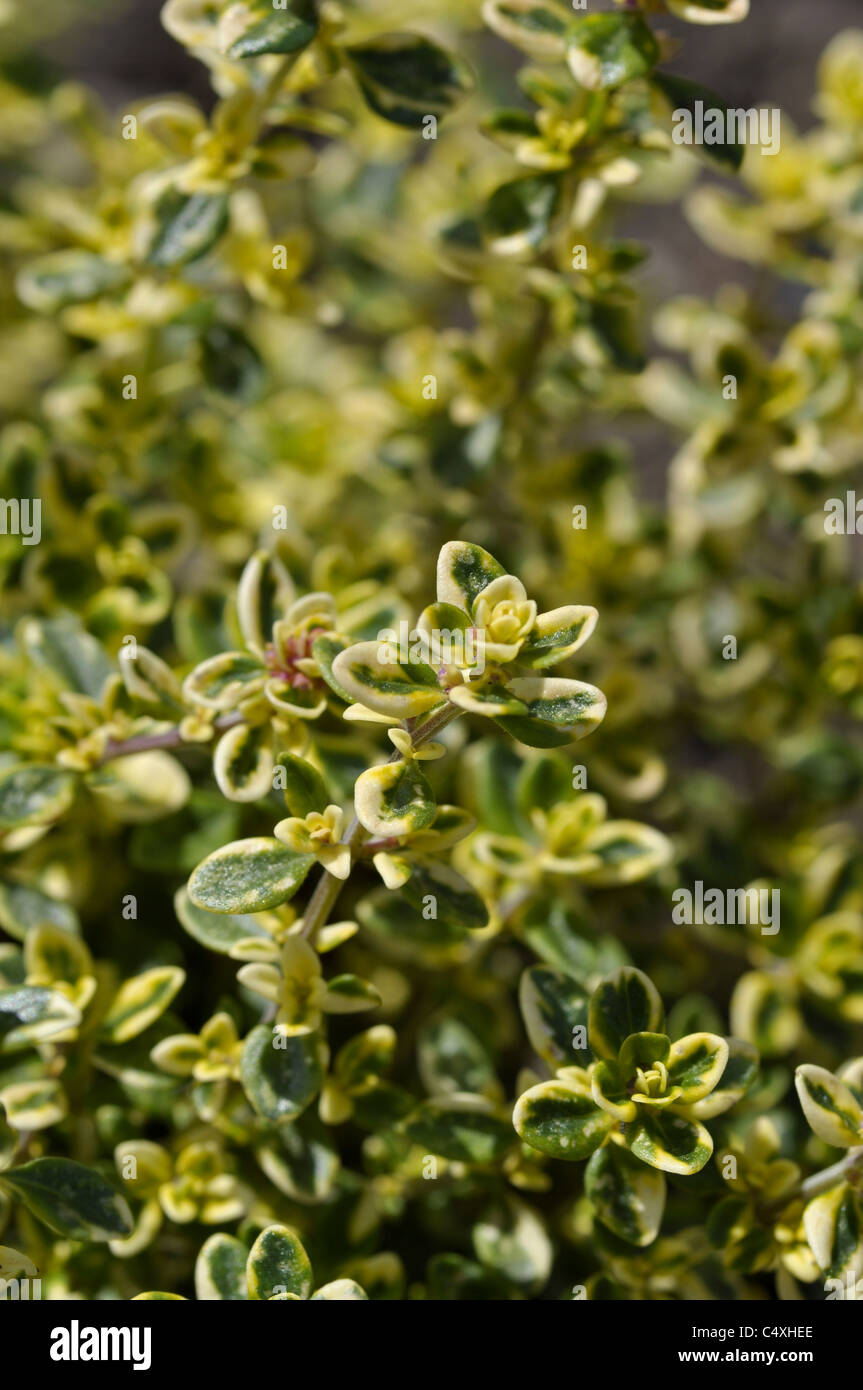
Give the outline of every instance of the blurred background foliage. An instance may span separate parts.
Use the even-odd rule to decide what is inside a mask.
[[[513,1000],[521,970],[535,956],[566,969],[557,936],[584,942],[584,983],[627,959],[647,971],[686,1028],[727,1028],[759,1048],[766,1065],[749,1113],[772,1112],[786,1151],[816,1166],[830,1155],[809,1135],[789,1088],[796,1062],[835,1066],[863,1051],[863,870],[859,848],[863,755],[863,610],[859,537],[825,531],[824,502],[859,488],[863,431],[863,38],[853,0],[755,2],[744,23],[696,27],[673,15],[647,16],[663,35],[660,67],[718,91],[730,106],[781,106],[782,152],[770,158],[749,147],[737,172],[671,147],[659,91],[637,77],[598,102],[567,74],[565,97],[466,0],[342,5],[351,44],[393,28],[419,30],[467,61],[477,81],[441,118],[437,140],[379,119],[348,75],[297,66],[288,79],[304,115],[275,109],[272,140],[229,98],[251,81],[241,60],[209,68],[195,59],[195,3],[171,0],[166,34],[156,4],[61,0],[41,8],[0,0],[2,342],[0,346],[0,494],[43,498],[42,544],[0,535],[3,762],[54,757],[57,696],[27,622],[72,613],[113,659],[130,633],[182,672],[231,645],[230,593],[251,551],[274,548],[302,591],[324,589],[353,602],[386,591],[417,611],[430,601],[433,560],[443,542],[462,536],[491,550],[545,609],[568,601],[595,605],[601,621],[578,669],[607,694],[608,716],[575,761],[615,817],[648,823],[670,839],[674,859],[641,882],[537,889],[474,956],[403,962],[396,947],[355,947],[400,1031],[402,1081],[444,1004],[492,1056],[490,1094],[515,1098],[518,1072],[532,1063]],[[670,1196],[668,1249],[597,1253],[576,1170],[512,1158],[515,1189],[534,1192],[539,1216],[456,1170],[453,1196],[422,1194],[395,1140],[350,1132],[340,1178],[304,1231],[333,1275],[358,1269],[377,1296],[567,1296],[566,1286],[611,1270],[596,1296],[694,1296],[675,1237],[702,1220],[721,1179]],[[131,824],[94,808],[43,837],[8,828],[1,847],[8,892],[25,885],[66,906],[96,955],[129,970],[190,965],[182,1016],[198,1029],[233,988],[231,966],[190,942],[174,919],[173,893],[203,854],[270,817],[222,800],[192,753],[193,797]],[[71,1059],[62,1129],[70,1153],[99,1162],[133,1134],[164,1140],[196,1131],[192,1102],[93,1075]],[[188,1286],[195,1243],[162,1235],[139,1268],[74,1245],[59,1249],[54,1284],[89,1296]],[[673,924],[670,892],[698,880],[722,888],[758,883],[782,888],[782,931]],[[497,739],[461,750],[456,731],[438,783],[494,833],[521,757]],[[770,1256],[727,1292],[728,1267],[703,1264],[697,1287],[740,1298],[772,1293]],[[554,1234],[554,1255],[517,1275],[518,1221]],[[459,866],[498,906],[511,890],[469,841]],[[191,200],[203,219],[183,250],[172,198]],[[367,756],[360,736],[336,777],[341,800]],[[219,1138],[246,1163],[251,1141],[239,1117]],[[132,932],[115,905],[132,892],[147,916]],[[267,1194],[279,1217],[304,1224],[308,1211]],[[49,1257],[25,1216],[23,1233],[40,1269]],[[102,716],[76,707],[76,739]],[[489,1200],[506,1210],[486,1229],[477,1214]],[[481,1227],[465,1253],[463,1212]],[[328,1139],[314,1157],[328,1171]]]

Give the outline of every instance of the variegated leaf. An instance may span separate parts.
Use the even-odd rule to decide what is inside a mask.
[[[288,753],[280,753],[275,767],[283,773],[285,802],[290,815],[296,817],[304,818],[311,812],[323,812],[331,800],[324,780],[320,772],[309,762],[295,755]]]
[[[247,1253],[242,1243],[236,1237],[220,1232],[209,1237],[202,1246],[195,1263],[195,1293],[198,1301],[244,1301],[248,1299],[246,1276]]]
[[[405,1121],[405,1130],[409,1138],[429,1152],[450,1160],[483,1166],[497,1162],[513,1143],[511,1127],[498,1113],[492,1102],[482,1096],[455,1093],[447,1096],[432,1097],[417,1108]]]
[[[729,1050],[726,1039],[714,1034],[702,1032],[691,1034],[672,1044],[668,1057],[668,1087],[680,1087],[680,1104],[691,1105],[709,1095],[720,1081],[728,1060]]]
[[[477,597],[493,580],[506,574],[504,568],[486,551],[479,546],[465,541],[453,541],[445,544],[440,551],[437,566],[437,598],[439,603],[450,604],[469,613]]]
[[[448,693],[451,703],[468,713],[491,718],[511,717],[515,716],[526,718],[529,713],[528,705],[516,696],[502,684],[490,682],[476,686],[471,682],[451,687]]]
[[[507,690],[527,706],[527,715],[501,718],[501,725],[512,737],[531,746],[540,747],[560,746],[587,736],[605,718],[607,699],[595,686],[563,677],[513,677],[507,680]]]
[[[522,975],[519,988],[519,1004],[531,1046],[554,1069],[568,1065],[588,1065],[592,1057],[587,1043],[588,994],[571,976],[537,964],[527,968]]]
[[[520,1137],[533,1148],[550,1157],[572,1161],[585,1159],[604,1142],[615,1123],[612,1117],[597,1107],[590,1093],[589,1085],[575,1086],[562,1078],[537,1084],[521,1095],[514,1109],[513,1124]]]
[[[286,1226],[272,1225],[260,1233],[249,1254],[246,1267],[248,1295],[251,1300],[268,1300],[281,1294],[291,1294],[300,1299],[308,1299],[312,1291],[312,1269],[307,1253],[295,1232]]]
[[[115,1237],[129,1234],[134,1226],[127,1202],[104,1177],[82,1164],[68,1159],[41,1157],[3,1173],[2,1180],[35,1216],[57,1234],[72,1240],[103,1242]]]
[[[606,1145],[591,1156],[585,1172],[585,1191],[598,1219],[625,1242],[640,1247],[649,1246],[659,1233],[665,1204],[666,1184],[663,1174],[634,1159],[626,1150],[617,1145]]]
[[[254,913],[275,907],[291,899],[298,890],[315,861],[314,855],[296,853],[282,845],[276,838],[254,837],[229,843],[206,858],[192,873],[188,886],[189,897],[193,905],[213,912],[230,913]]]
[[[690,1175],[701,1171],[713,1153],[713,1138],[704,1126],[667,1110],[653,1111],[625,1136],[632,1153],[643,1162],[653,1167],[670,1173]]]
[[[611,973],[602,980],[591,996],[589,1010],[589,1041],[594,1052],[600,1057],[616,1059],[624,1042],[633,1033],[661,1033],[664,1020],[664,1012],[661,999],[654,985],[646,975],[633,967],[625,966]]]
[[[182,686],[183,695],[187,701],[200,704],[217,711],[231,710],[242,700],[263,690],[266,680],[266,671],[258,657],[251,652],[226,652],[210,658],[199,664],[186,678]]]
[[[274,555],[265,551],[257,551],[244,567],[237,589],[237,615],[244,642],[250,650],[263,657],[275,622],[283,617],[295,594],[293,582],[281,561]]]
[[[273,778],[273,743],[268,724],[252,726],[242,723],[223,734],[216,747],[213,759],[213,772],[219,789],[230,801],[247,802],[261,799],[271,790]]]
[[[311,1033],[287,1036],[262,1023],[251,1030],[244,1043],[240,1071],[242,1085],[254,1110],[266,1120],[286,1120],[295,1118],[307,1107],[320,1089],[327,1060],[327,1050],[318,1034]]]
[[[81,931],[77,911],[69,904],[49,896],[33,886],[9,882],[0,884],[0,926],[11,936],[22,942],[32,927],[50,924],[75,935]]]
[[[65,1118],[68,1108],[65,1094],[59,1081],[49,1078],[17,1082],[0,1089],[0,1104],[5,1110],[8,1124],[18,1131],[33,1131],[47,1128]]]
[[[323,1006],[325,1012],[331,1014],[342,1014],[358,1012],[379,1006],[382,1002],[380,993],[372,984],[353,974],[346,973],[333,977],[327,981],[327,991]]]
[[[567,605],[538,615],[528,639],[519,652],[518,663],[540,671],[556,665],[579,649],[591,636],[598,619],[598,611],[590,606]]]
[[[223,954],[231,954],[234,947],[253,938],[268,946],[274,940],[261,924],[259,918],[252,914],[217,913],[199,907],[192,903],[186,888],[182,886],[175,895],[174,906],[176,915],[180,923],[189,935],[202,946]]]
[[[670,861],[672,848],[669,839],[659,831],[641,822],[622,820],[614,820],[605,822],[587,835],[580,847],[582,853],[598,857],[599,865],[588,869],[582,876],[587,883],[602,886],[631,883],[642,880]]]
[[[52,764],[29,763],[11,767],[0,772],[0,829],[9,829],[21,826],[38,826],[50,824],[64,814],[74,799],[79,779],[74,773]]]
[[[168,1007],[184,983],[186,975],[180,967],[164,966],[148,970],[125,981],[115,996],[101,1026],[102,1035],[113,1044],[124,1043],[137,1036],[152,1024]]]
[[[823,1067],[802,1064],[796,1071],[795,1084],[803,1111],[812,1129],[825,1143],[837,1147],[850,1147],[863,1144],[863,1108],[848,1085]]]
[[[0,1053],[10,1053],[35,1045],[78,1025],[81,1020],[81,1012],[62,994],[50,989],[39,987],[22,986],[0,990]]]
[[[804,1209],[803,1222],[806,1239],[821,1270],[829,1277],[843,1277],[850,1270],[857,1279],[863,1274],[863,1202],[848,1184],[842,1182],[813,1198]]]
[[[368,1296],[359,1284],[351,1279],[338,1279],[320,1287],[311,1297],[311,1301],[325,1300],[352,1301],[368,1301]]]
[[[369,769],[360,775],[355,784],[355,807],[358,820],[369,833],[390,837],[403,837],[429,826],[434,819],[437,808],[429,782],[418,765],[413,760],[400,760]]]
[[[379,713],[399,719],[413,717],[427,712],[444,701],[445,697],[431,668],[422,664],[404,665],[383,657],[388,650],[385,643],[372,641],[354,644],[336,656],[332,666],[333,677],[351,699]]]
[[[630,1097],[627,1088],[628,1076],[616,1062],[609,1060],[604,1060],[595,1064],[591,1069],[591,1093],[596,1104],[604,1111],[620,1123],[631,1123],[638,1118],[638,1107]]]

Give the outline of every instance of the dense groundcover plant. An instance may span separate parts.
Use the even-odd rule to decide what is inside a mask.
[[[167,0],[161,23],[208,70],[210,100],[166,94],[116,110],[31,59],[44,30],[82,22],[77,0],[46,14],[6,0],[21,24],[0,28],[4,130],[0,259],[5,317],[0,378],[0,1279],[41,1281],[42,1297],[177,1299],[813,1299],[852,1297],[863,1276],[863,864],[860,853],[863,608],[860,579],[863,304],[863,31],[838,34],[816,64],[813,128],[767,152],[740,131],[687,149],[678,132],[723,100],[688,80],[669,15],[698,35],[747,20],[748,0],[651,0],[578,9],[560,0],[283,0]],[[662,198],[710,244],[782,288],[770,310],[739,286],[646,309],[643,247],[614,233],[629,198]],[[667,446],[668,497],[650,504],[639,487],[639,429]]]

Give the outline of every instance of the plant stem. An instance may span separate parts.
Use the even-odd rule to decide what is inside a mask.
[[[142,735],[124,740],[109,740],[95,766],[100,766],[117,758],[145,751],[171,749],[183,746],[203,746],[193,741],[188,741],[183,738],[178,727],[174,727],[159,734]],[[213,725],[214,731],[221,732],[242,722],[243,715],[234,713],[222,716],[215,720]]]
[[[324,870],[313,891],[303,918],[301,936],[309,940],[325,924],[347,880],[337,878]],[[456,706],[449,704],[419,727],[410,730],[412,747],[417,748],[426,743],[462,713]],[[342,843],[354,850],[362,844],[368,833],[354,816],[349,825]],[[402,755],[396,750],[389,759],[390,763],[399,761]]]
[[[863,1146],[850,1149],[843,1159],[830,1167],[807,1178],[800,1187],[801,1195],[808,1200],[832,1187],[858,1169],[863,1173]]]

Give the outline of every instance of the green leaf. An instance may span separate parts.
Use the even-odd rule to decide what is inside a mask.
[[[588,1066],[592,1057],[587,1041],[588,997],[584,989],[573,979],[562,972],[535,964],[523,972],[519,989],[519,1003],[531,1046],[554,1070],[562,1066]],[[577,1039],[583,1035],[585,1041],[580,1045]]]
[[[481,226],[484,238],[490,250],[499,255],[510,256],[523,256],[541,246],[548,234],[560,201],[560,181],[552,174],[538,174],[516,179],[501,185],[491,194],[483,211]]]
[[[803,1225],[807,1241],[820,1268],[829,1277],[843,1277],[850,1269],[858,1279],[863,1268],[863,1204],[858,1194],[846,1183],[840,1183],[808,1202],[803,1214]]]
[[[453,1094],[432,1098],[420,1105],[405,1121],[405,1130],[409,1138],[429,1152],[449,1160],[484,1166],[495,1163],[506,1153],[514,1140],[508,1123],[498,1115],[494,1105],[485,1097],[469,1094]]]
[[[371,109],[388,121],[411,128],[421,129],[426,116],[442,117],[471,89],[472,81],[466,65],[427,38],[405,33],[383,34],[363,43],[346,47],[343,52],[355,76],[364,99]]]
[[[388,1025],[377,1025],[355,1035],[340,1049],[335,1061],[334,1070],[340,1084],[350,1091],[365,1086],[371,1082],[373,1086],[390,1068],[394,1059],[398,1040],[394,1029]]]
[[[540,1083],[523,1093],[516,1104],[513,1115],[513,1124],[520,1137],[529,1145],[547,1156],[568,1161],[577,1161],[586,1158],[603,1143],[614,1124],[612,1117],[597,1107],[590,1092],[589,1083],[563,1077]]]
[[[64,814],[74,799],[79,779],[74,773],[52,764],[31,763],[17,765],[0,772],[0,828],[50,824]]]
[[[495,579],[504,575],[505,571],[498,561],[480,546],[464,541],[453,541],[445,544],[440,551],[437,564],[437,598],[439,603],[450,604],[469,613],[481,592]]]
[[[260,661],[254,654],[243,652],[226,652],[210,658],[199,664],[186,678],[182,687],[185,698],[220,712],[232,709],[243,699],[263,689],[266,677],[266,672]]]
[[[445,696],[431,667],[417,665],[405,666],[386,658],[388,648],[385,642],[374,641],[354,644],[334,657],[332,673],[338,685],[351,699],[393,719],[403,719],[423,714],[443,703]]]
[[[125,823],[143,823],[164,818],[184,806],[191,793],[191,781],[183,765],[167,751],[151,750],[120,757],[86,775],[86,786],[112,819]]]
[[[74,1240],[101,1242],[131,1234],[134,1224],[127,1202],[106,1179],[83,1164],[66,1159],[41,1157],[3,1174],[2,1184],[10,1188],[33,1215],[59,1235]]]
[[[81,1020],[81,1013],[63,994],[43,987],[21,986],[8,989],[0,989],[0,1052],[9,1053],[41,1043],[55,1035],[77,1026]]]
[[[673,111],[685,110],[694,116],[696,102],[702,102],[702,111],[719,110],[725,116],[730,108],[716,93],[700,84],[672,74],[658,72],[653,75],[651,83],[668,102]],[[745,145],[737,141],[723,144],[694,144],[690,146],[693,152],[720,166],[723,171],[737,172],[742,165],[745,153]]]
[[[320,1287],[311,1297],[311,1301],[323,1300],[328,1301],[368,1301],[368,1296],[359,1284],[351,1279],[338,1279]]]
[[[168,189],[158,200],[155,210],[157,229],[145,258],[148,264],[162,269],[172,269],[189,263],[205,255],[222,236],[228,225],[228,199],[226,194],[199,193],[187,195],[176,189]]]
[[[213,759],[213,771],[216,782],[222,794],[232,801],[247,802],[259,800],[268,795],[273,783],[273,744],[269,724],[251,725],[242,723],[224,733],[217,743]]]
[[[315,1205],[328,1201],[335,1190],[341,1166],[338,1153],[330,1138],[329,1132],[310,1111],[297,1121],[279,1126],[272,1141],[256,1151],[257,1162],[271,1183],[293,1200],[305,1205]]]
[[[265,1119],[275,1120],[292,1119],[302,1113],[320,1089],[328,1052],[317,1034],[287,1036],[262,1023],[251,1030],[245,1041],[242,1054],[240,1076],[243,1087],[254,1110]]]
[[[433,899],[437,921],[445,924],[449,929],[478,930],[488,924],[488,913],[483,901],[467,880],[447,864],[432,860],[415,863],[409,881],[396,893],[398,898],[410,904],[419,916],[429,907],[429,899]]]
[[[272,938],[254,915],[215,913],[198,907],[190,901],[187,889],[183,887],[178,890],[174,899],[175,913],[180,923],[192,938],[204,947],[227,955],[238,942],[254,938],[269,942]]]
[[[626,966],[614,971],[603,979],[591,996],[589,1008],[589,1041],[594,1052],[600,1057],[616,1059],[625,1040],[633,1033],[661,1033],[664,1019],[662,1003],[656,988],[644,973],[632,967]]]
[[[127,278],[126,268],[89,251],[77,249],[57,252],[41,257],[27,265],[18,275],[16,285],[18,296],[27,307],[39,313],[54,314],[69,305],[91,301],[119,287]]]
[[[164,966],[148,970],[125,981],[115,996],[101,1026],[102,1035],[111,1043],[120,1044],[135,1038],[160,1017],[176,996],[186,979],[185,971],[178,967]]]
[[[850,1147],[863,1144],[863,1108],[848,1085],[823,1067],[804,1064],[796,1069],[795,1084],[802,1108],[812,1130],[826,1143],[835,1147]]]
[[[602,1060],[595,1064],[591,1070],[591,1093],[596,1104],[620,1123],[631,1123],[638,1118],[638,1107],[628,1094],[627,1083],[632,1073],[622,1065],[610,1060]],[[661,1037],[661,1035],[641,1034],[633,1036],[641,1038]],[[667,1051],[667,1039],[662,1040]]]
[[[671,12],[692,23],[711,25],[738,22],[746,18],[749,12],[749,0],[666,0],[667,7]]]
[[[486,24],[503,39],[542,60],[562,57],[565,51],[565,39],[571,16],[557,5],[545,0],[541,3],[536,0],[485,0],[482,9],[482,16]]]
[[[801,1019],[792,987],[787,980],[764,971],[748,971],[737,980],[730,1004],[730,1015],[733,1032],[757,1048],[761,1054],[768,1057],[785,1055],[797,1044],[801,1030]]]
[[[314,0],[288,0],[288,8],[274,9],[269,0],[246,3],[251,22],[240,37],[233,41],[227,51],[227,56],[232,59],[254,58],[264,54],[288,54],[300,52],[315,39],[318,29],[318,22]]]
[[[20,1131],[40,1130],[57,1123],[65,1117],[68,1111],[65,1094],[59,1081],[47,1078],[37,1080],[23,1081],[0,1088],[0,1103],[5,1110],[9,1125]]]
[[[79,916],[72,906],[49,896],[32,886],[9,882],[0,884],[0,926],[11,936],[22,942],[32,926],[52,925],[76,935],[80,930]]]
[[[432,1095],[450,1095],[456,1092],[485,1095],[492,1099],[496,1098],[500,1089],[490,1054],[476,1034],[459,1019],[442,1014],[429,1020],[420,1031],[417,1046],[418,1069],[424,1086]]]
[[[581,85],[591,91],[617,87],[633,79],[649,73],[659,58],[659,47],[648,25],[639,15],[603,13],[581,17],[573,21],[570,29],[567,58],[572,73]]]
[[[246,1279],[246,1249],[236,1237],[220,1232],[209,1237],[201,1248],[195,1264],[195,1293],[198,1301],[244,1301],[248,1299]]]
[[[254,1300],[267,1300],[279,1295],[288,1294],[300,1299],[308,1299],[313,1288],[311,1263],[299,1238],[293,1230],[283,1225],[271,1225],[259,1234],[249,1254],[246,1268],[249,1299]]]
[[[500,726],[513,737],[531,746],[538,747],[561,746],[589,735],[606,716],[606,696],[593,685],[557,677],[514,677],[507,680],[507,689],[526,704],[529,713],[524,717],[506,717],[499,720]]]
[[[570,605],[539,614],[527,641],[523,646],[518,657],[519,664],[529,666],[535,670],[543,670],[559,663],[584,645],[592,634],[598,619],[597,610],[590,606]]]
[[[527,1293],[541,1289],[549,1277],[553,1258],[553,1247],[544,1222],[527,1203],[508,1194],[485,1210],[473,1228],[472,1235],[474,1250],[481,1263]]]
[[[684,1106],[682,1101],[675,1107],[690,1118],[705,1121],[724,1113],[740,1100],[753,1085],[758,1074],[759,1056],[755,1047],[738,1039],[727,1039],[729,1053],[727,1063],[718,1083],[710,1093],[693,1104]]]
[[[643,1162],[653,1167],[670,1173],[691,1175],[700,1171],[708,1161],[713,1151],[713,1140],[703,1125],[665,1109],[653,1111],[625,1136],[632,1153]]]
[[[286,804],[290,815],[303,818],[313,811],[323,812],[331,800],[324,780],[320,772],[306,760],[289,753],[279,753],[276,766],[284,770],[284,791]]]
[[[324,1006],[326,1013],[341,1014],[352,1013],[381,1005],[381,995],[374,985],[354,974],[344,973],[330,978],[327,982],[327,991]]]
[[[312,645],[312,656],[318,665],[322,678],[330,689],[341,699],[349,703],[353,702],[354,696],[342,686],[333,673],[333,664],[337,656],[348,648],[351,644],[343,638],[326,635],[317,637]]]
[[[255,837],[230,843],[206,858],[193,872],[188,885],[189,897],[193,905],[213,912],[232,913],[258,912],[278,906],[292,898],[303,882],[315,861],[313,855],[294,853],[272,837]]]
[[[434,818],[437,808],[430,784],[416,761],[408,759],[389,763],[369,769],[360,776],[355,785],[355,806],[357,818],[366,830],[373,834],[389,837],[407,836],[430,825]]]
[[[586,883],[605,886],[639,882],[670,861],[672,846],[666,836],[652,827],[636,821],[605,821],[586,836],[579,848],[582,854],[596,856],[599,862],[595,867],[587,869],[582,876]]]
[[[681,1087],[680,1104],[689,1106],[709,1095],[720,1081],[728,1061],[729,1049],[725,1039],[715,1034],[703,1032],[691,1034],[672,1044],[668,1056],[668,1088],[676,1086]]]
[[[585,1191],[598,1219],[618,1236],[629,1244],[641,1247],[649,1245],[658,1235],[665,1205],[666,1183],[662,1173],[650,1168],[633,1158],[626,1150],[614,1145],[608,1145],[592,1154],[585,1172]]]
[[[52,672],[67,689],[84,693],[95,699],[99,698],[106,680],[111,676],[114,668],[102,646],[83,626],[77,617],[67,615],[59,618],[47,619],[30,618],[22,624],[21,633],[23,645],[29,658],[43,668]]]

